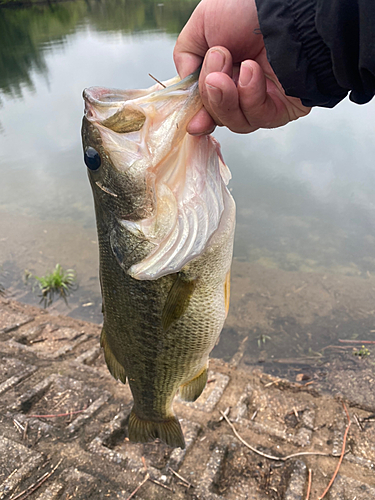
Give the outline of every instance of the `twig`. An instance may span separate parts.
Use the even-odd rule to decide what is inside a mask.
[[[60,417],[71,416],[72,414],[76,414],[84,412],[88,408],[80,410],[74,411],[70,411],[67,413],[58,414],[44,415],[27,415],[28,418],[53,418]]]
[[[306,500],[309,500],[310,496],[311,489],[312,477],[312,471],[310,468],[308,471],[308,484],[307,489]]]
[[[345,430],[343,441],[342,449],[339,461],[332,477],[327,487],[321,496],[318,497],[318,500],[322,500],[324,498],[331,487],[337,475],[343,459],[345,452],[347,436],[351,425],[351,421],[350,416],[346,407],[345,403],[342,403],[348,420],[348,424]]]
[[[362,425],[360,421],[359,420],[358,416],[354,413],[353,415],[356,423],[360,430],[362,431],[364,430]]]
[[[161,487],[173,492],[173,489],[152,478],[150,476],[149,480],[154,483]]]
[[[40,343],[45,341],[46,339],[47,341],[47,337],[44,338],[31,340],[30,339],[29,344],[31,344]]]
[[[323,351],[327,349],[335,349],[343,351],[345,351],[354,347],[352,346],[342,346],[328,345],[321,349]]]
[[[57,464],[49,473],[45,473],[38,481],[30,486],[25,490],[14,497],[13,498],[12,500],[16,500],[21,498],[23,496],[23,500],[30,496],[33,492],[37,490],[47,479],[52,476],[61,463],[62,463],[63,459],[60,459],[60,460]]]
[[[25,428],[15,419],[13,419],[13,422],[18,430],[22,432],[24,432]]]
[[[375,344],[375,341],[361,340],[348,340],[338,339],[339,342],[344,343],[364,344]]]
[[[143,463],[144,468],[146,473],[149,477],[148,478],[150,481],[164,488],[173,492],[173,489],[163,484],[156,480],[149,476],[146,461],[144,455],[143,457],[142,455],[141,459]]]
[[[280,378],[277,379],[264,385],[265,388],[269,387],[282,381],[282,379]]]
[[[18,468],[14,469],[12,473],[6,478],[6,482],[7,481],[18,471]]]
[[[189,488],[194,486],[190,483],[190,482],[185,479],[179,474],[170,467],[169,466],[169,470],[177,477],[186,484]]]
[[[146,475],[142,482],[138,485],[136,489],[128,496],[126,500],[130,500],[148,480],[150,478],[149,473],[146,473]]]
[[[313,381],[309,381],[302,385],[302,387],[306,387],[311,385],[315,383],[315,381],[311,380]]]
[[[315,452],[300,452],[286,456],[282,457],[278,457],[266,454],[260,451],[253,447],[248,443],[239,435],[234,426],[224,414],[224,413],[220,411],[231,428],[237,438],[248,448],[252,451],[262,456],[271,460],[282,461],[286,461],[290,459],[299,456],[312,455],[329,456],[333,456],[329,453]]]
[[[25,425],[25,427],[23,433],[22,439],[25,441],[27,438],[28,424],[28,420]]]
[[[158,83],[165,88],[166,88],[166,86],[156,78],[152,75],[149,73],[148,75],[154,80]]]
[[[229,405],[225,410],[224,412],[226,416],[227,415],[228,416],[230,412],[231,408]],[[220,417],[219,420],[220,423],[223,419],[223,417]]]

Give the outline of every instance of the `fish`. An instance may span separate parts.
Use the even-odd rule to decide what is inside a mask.
[[[209,354],[217,342],[228,312],[230,291],[230,269],[232,258],[235,221],[235,203],[227,187],[231,174],[222,157],[219,144],[212,136],[193,136],[187,133],[187,124],[202,106],[198,83],[198,71],[182,80],[176,77],[143,90],[122,90],[93,87],[83,90],[85,108],[82,127],[83,153],[94,200],[99,248],[99,270],[104,318],[100,341],[108,368],[115,379],[129,383],[134,400],[128,423],[128,437],[130,441],[144,443],[158,439],[170,446],[184,448],[185,442],[180,423],[173,410],[173,401],[177,393],[183,401],[196,401],[206,385]]]

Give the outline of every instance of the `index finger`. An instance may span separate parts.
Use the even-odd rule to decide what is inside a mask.
[[[180,77],[184,78],[195,71],[202,62],[205,55],[209,47],[204,35],[204,21],[202,9],[199,4],[191,16],[189,20],[181,32],[177,40],[174,50],[173,56],[176,67]]]

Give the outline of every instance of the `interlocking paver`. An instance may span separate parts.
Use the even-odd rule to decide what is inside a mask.
[[[27,333],[17,340],[11,338],[7,343],[16,350],[22,350],[34,353],[39,357],[51,359],[56,359],[74,350],[78,346],[87,340],[88,336],[84,332],[68,327],[58,327],[55,325],[47,324],[35,335],[34,330],[28,337]]]
[[[6,334],[10,333],[16,330],[21,326],[25,325],[33,321],[34,317],[31,315],[18,311],[15,311],[11,305],[8,309],[4,307],[0,308],[0,338]],[[7,301],[3,302],[4,305]]]
[[[18,384],[27,377],[34,373],[37,369],[37,367],[32,365],[26,365],[18,359],[14,358],[0,357],[0,395],[1,395],[13,387]]]
[[[42,463],[44,459],[41,454],[30,450],[26,447],[3,436],[0,440],[0,498],[1,500],[5,498]]]
[[[296,402],[294,394],[286,394],[276,389],[272,388],[265,392],[254,388],[248,384],[240,398],[234,410],[234,415],[236,420],[240,425],[248,427],[260,433],[265,433],[301,446],[308,446],[311,442],[311,438],[314,426],[315,412],[315,406],[311,398],[307,395],[303,395],[303,400]]]

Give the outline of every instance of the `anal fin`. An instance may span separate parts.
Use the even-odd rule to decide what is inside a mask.
[[[158,438],[169,446],[176,448],[176,447],[185,448],[185,442],[181,427],[179,422],[175,416],[169,418],[161,421],[142,420],[136,414],[133,409],[130,414],[128,426],[128,436],[130,441],[135,442],[146,443],[154,440]]]
[[[192,402],[196,400],[200,396],[204,389],[206,385],[208,376],[208,371],[206,367],[198,373],[198,375],[188,382],[180,386],[179,391],[180,396],[184,401],[188,401]]]
[[[111,350],[108,344],[104,327],[103,328],[101,334],[100,340],[100,344],[103,349],[104,353],[105,360],[108,368],[113,377],[117,380],[119,380],[125,384],[126,382],[126,375],[124,367],[118,362]]]

